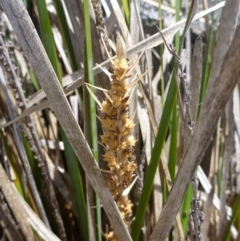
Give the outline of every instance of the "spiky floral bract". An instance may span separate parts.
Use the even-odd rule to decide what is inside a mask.
[[[136,167],[133,156],[133,148],[135,144],[135,138],[130,134],[134,125],[132,120],[129,116],[129,88],[127,80],[130,76],[130,70],[128,62],[126,58],[125,46],[119,33],[117,37],[116,52],[117,58],[113,61],[112,66],[114,71],[111,77],[111,87],[109,91],[106,95],[106,99],[102,102],[101,109],[102,115],[100,119],[103,127],[103,134],[101,137],[101,141],[105,149],[104,159],[111,173],[106,175],[106,181],[109,188],[118,207],[122,217],[127,227],[129,228],[132,217],[132,207],[133,205],[127,196],[123,195],[123,191],[131,185],[134,175],[135,175]],[[106,239],[112,241],[117,239],[113,231],[105,235]]]

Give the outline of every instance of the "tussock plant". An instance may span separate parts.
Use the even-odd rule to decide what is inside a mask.
[[[19,0],[0,0],[0,19],[0,240],[29,241],[135,241],[178,240],[201,241],[218,240],[225,241],[240,240],[240,137],[240,70],[240,32],[239,13],[240,0],[224,1],[137,1],[133,4],[128,0],[124,1],[74,0],[69,1]],[[97,88],[96,96],[90,91]],[[125,42],[121,36],[127,36],[125,50]],[[99,108],[97,115],[95,101]],[[114,30],[121,30],[121,35]],[[114,44],[116,38],[116,50]]]
[[[106,94],[106,98],[101,105],[101,111],[102,115],[100,119],[103,129],[103,135],[101,135],[101,141],[105,150],[104,158],[110,171],[106,176],[106,181],[109,188],[118,207],[122,217],[127,227],[130,225],[132,217],[132,207],[133,205],[124,191],[131,185],[136,170],[136,166],[133,155],[133,149],[136,139],[130,134],[134,125],[132,120],[129,116],[129,87],[127,80],[131,75],[131,70],[126,59],[125,46],[121,37],[118,33],[116,51],[117,58],[113,61],[112,66],[114,70],[110,78],[111,84],[111,88]],[[112,231],[104,236],[109,240],[117,240],[117,239]]]

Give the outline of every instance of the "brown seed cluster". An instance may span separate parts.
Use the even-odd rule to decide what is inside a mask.
[[[103,134],[101,137],[101,141],[105,149],[104,159],[111,173],[106,175],[106,181],[109,188],[120,211],[122,217],[127,227],[129,227],[132,216],[132,204],[127,195],[124,195],[124,190],[129,187],[133,180],[136,169],[136,165],[133,159],[133,148],[135,144],[135,138],[130,134],[134,125],[132,120],[129,116],[129,87],[126,81],[130,76],[130,69],[125,56],[125,46],[120,35],[117,36],[117,57],[112,64],[114,70],[111,76],[111,89],[106,93],[106,97],[101,106],[102,115],[100,119],[103,127]],[[117,240],[113,232],[104,235],[109,240]]]

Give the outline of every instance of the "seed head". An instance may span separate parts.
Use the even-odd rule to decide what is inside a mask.
[[[135,175],[136,169],[136,165],[134,161],[133,148],[135,144],[136,140],[131,134],[134,124],[132,120],[129,116],[129,87],[126,82],[130,76],[130,69],[128,65],[128,61],[126,59],[126,52],[125,45],[122,38],[118,32],[117,36],[116,51],[116,58],[113,63],[113,73],[111,76],[111,89],[106,93],[106,98],[101,105],[101,110],[102,114],[100,119],[103,129],[103,135],[101,135],[101,141],[105,149],[105,153],[103,156],[111,173],[106,175],[106,180],[107,184],[118,207],[126,226],[129,228],[132,217],[132,210],[133,204],[126,195],[123,195],[125,189],[129,188]],[[117,240],[114,232],[110,232],[104,235],[109,241],[113,241]]]

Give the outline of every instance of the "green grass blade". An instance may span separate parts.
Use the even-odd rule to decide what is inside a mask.
[[[131,231],[133,241],[137,241],[140,235],[141,227],[143,222],[144,216],[148,203],[149,198],[151,193],[154,178],[157,168],[159,164],[160,156],[165,140],[165,139],[169,125],[170,119],[175,101],[177,92],[176,85],[174,78],[172,78],[163,111],[155,142],[152,152],[152,156],[147,170],[143,188],[139,203],[136,212],[135,219],[132,226],[132,233]]]
[[[177,109],[177,99],[174,104],[172,115],[171,132],[170,134],[171,136],[170,148],[169,153],[169,170],[172,182],[174,180],[175,176],[175,170],[177,159],[177,142],[178,128]],[[175,13],[176,11],[175,20],[176,22],[180,21],[181,7],[181,1],[176,0],[175,3]],[[180,37],[179,33],[177,33],[174,38],[175,47],[178,51],[180,48]],[[175,82],[176,80],[175,76],[174,75],[173,78]],[[175,59],[173,62],[174,62],[175,65]]]
[[[78,160],[73,150],[71,145],[62,128],[60,128],[61,134],[62,139],[64,144],[64,154],[65,154],[68,171],[71,183],[72,190],[73,194],[78,217],[79,227],[80,231],[82,235],[82,239],[80,240],[87,241],[88,239],[88,224],[87,219],[88,221],[87,212],[84,190],[83,187],[82,180],[78,164]]]
[[[57,12],[57,14],[59,18],[61,26],[61,29],[63,41],[66,48],[67,54],[68,54],[70,63],[73,71],[74,71],[78,70],[76,61],[72,44],[68,26],[66,18],[62,4],[62,1],[60,0],[54,0]]]
[[[92,150],[95,160],[99,161],[98,160],[98,140],[96,107],[94,99],[90,95],[85,87],[84,93],[85,103],[85,124],[89,125],[85,130],[86,137]],[[89,0],[83,0],[84,13],[84,17],[85,39],[85,78],[86,82],[93,86],[94,85],[93,62],[92,42],[91,29],[90,17],[89,10]],[[100,200],[96,196],[96,210],[97,226],[100,227],[102,226],[101,217]],[[100,241],[102,240],[101,230],[98,227],[97,232],[97,239]],[[94,92],[93,88],[90,87],[91,91]]]
[[[189,185],[185,194],[183,203],[182,208],[182,210],[181,221],[184,233],[186,235],[188,228],[189,221],[191,210],[191,204],[193,197],[193,189],[191,185]]]
[[[171,132],[171,138],[169,154],[169,160],[168,164],[170,176],[171,176],[171,180],[173,181],[175,177],[175,171],[177,160],[177,147],[178,125],[177,110],[177,106],[175,101],[172,114]]]
[[[128,0],[122,0],[123,7],[125,18],[127,25],[128,27],[130,23],[130,4]]]
[[[51,26],[49,17],[45,0],[36,0],[39,15],[39,19],[40,25],[42,38],[43,44],[45,48],[47,54],[49,58],[54,70],[59,80],[61,85],[62,85],[61,80],[60,68],[59,67],[57,55],[54,42]]]
[[[181,7],[181,1],[177,0],[175,2],[175,20],[176,22],[180,21]],[[174,38],[175,49],[180,50],[178,51],[182,51],[180,49],[180,37],[179,32],[177,32]]]
[[[40,88],[37,80],[35,75],[32,70],[29,70],[29,73],[30,79],[35,91],[37,92]]]

